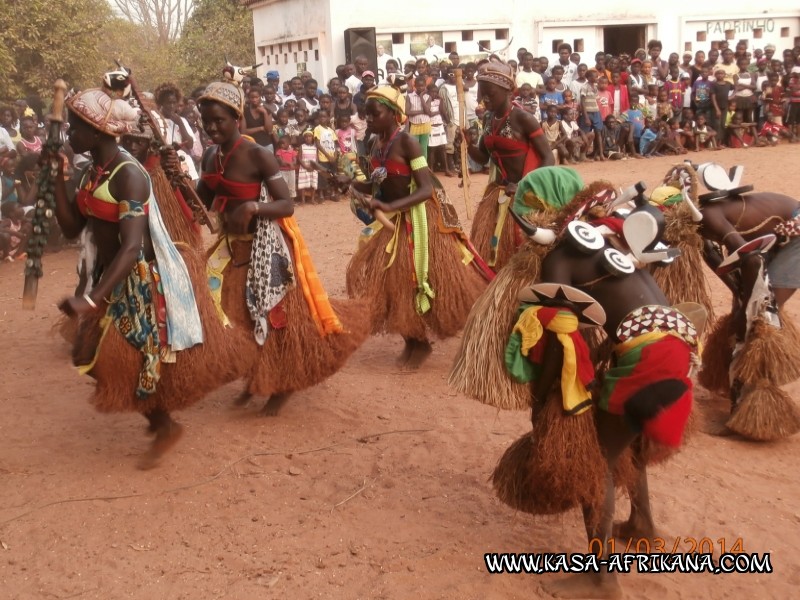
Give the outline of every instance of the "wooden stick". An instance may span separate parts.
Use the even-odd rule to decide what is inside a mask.
[[[64,104],[67,86],[61,78],[54,83],[54,96],[49,117],[50,123],[46,144],[46,148],[49,159],[40,172],[37,183],[38,187],[36,206],[32,222],[33,232],[28,242],[28,255],[26,262],[23,296],[23,310],[35,310],[39,279],[43,276],[41,260],[49,231],[49,221],[53,218],[54,210],[55,179],[58,175],[63,117]]]
[[[191,210],[195,219],[201,224],[207,226],[212,233],[217,233],[219,229],[216,222],[209,214],[204,204],[197,194],[194,187],[186,174],[181,173],[170,182],[179,188]],[[161,130],[151,112],[144,103],[137,85],[130,71],[125,69],[128,73],[128,82],[131,88],[131,93],[141,108],[142,114],[153,131],[154,135],[162,149],[169,147]],[[166,118],[159,114],[160,118],[166,123]],[[118,62],[119,67],[124,69]]]
[[[466,108],[465,91],[463,83],[463,73],[462,69],[455,69],[457,95],[459,108],[459,127],[462,133],[462,139],[460,155],[462,176],[462,183],[467,216],[470,220],[472,217],[470,194],[469,190],[470,184],[468,156],[468,142],[465,135],[466,125]]]

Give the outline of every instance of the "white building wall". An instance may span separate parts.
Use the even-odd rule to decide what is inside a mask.
[[[457,4],[419,0],[377,3],[372,0],[244,0],[253,10],[257,60],[264,60],[261,49],[281,40],[315,39],[320,58],[316,61],[305,61],[308,68],[321,83],[334,75],[336,65],[344,63],[344,30],[354,27],[375,27],[377,40],[396,38],[390,53],[404,60],[411,58],[411,41],[428,32],[440,34],[445,48],[452,43],[461,56],[477,54],[479,40],[488,41],[493,52],[503,48],[511,41],[508,58],[514,57],[518,48],[524,46],[536,55],[556,59],[552,46],[554,40],[583,40],[582,60],[593,63],[595,52],[604,49],[604,28],[623,25],[643,26],[645,39],[662,40],[665,53],[711,49],[712,42],[727,38],[732,44],[741,39],[749,39],[751,49],[773,42],[779,50],[796,45],[800,32],[800,3],[796,0],[767,0],[759,4],[749,0],[671,0],[663,9],[637,0],[605,0],[602,10],[585,11],[583,3],[569,2],[544,3],[527,0],[500,0],[490,3],[474,0]],[[277,53],[282,80],[297,73],[293,50],[287,60]],[[263,66],[268,70],[276,68],[274,64]]]

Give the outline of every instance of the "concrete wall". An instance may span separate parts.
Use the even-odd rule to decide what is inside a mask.
[[[768,0],[758,5],[751,0],[700,2],[696,0],[670,0],[668,9],[629,0],[605,0],[602,11],[583,12],[583,5],[574,2],[544,3],[521,0],[502,0],[491,5],[473,0],[457,4],[419,0],[379,3],[369,0],[250,0],[254,22],[257,60],[265,60],[260,50],[283,40],[315,40],[319,61],[294,61],[294,50],[288,55],[288,64],[282,53],[277,53],[282,79],[297,73],[297,62],[306,62],[308,68],[321,82],[335,75],[335,65],[344,63],[344,29],[355,27],[375,27],[378,41],[395,38],[390,54],[405,60],[412,56],[412,43],[431,32],[441,37],[444,48],[451,42],[462,56],[477,54],[479,40],[488,41],[493,52],[500,49],[513,39],[507,58],[515,57],[517,48],[524,46],[536,55],[555,58],[552,48],[553,40],[583,39],[582,59],[592,63],[595,52],[604,49],[604,28],[622,25],[643,26],[646,39],[661,39],[665,53],[702,50],[708,51],[713,41],[729,37],[731,42],[748,38],[752,49],[773,42],[779,50],[795,45],[795,38],[800,36],[800,4],[795,0]],[[273,64],[260,67],[266,71],[277,67]]]

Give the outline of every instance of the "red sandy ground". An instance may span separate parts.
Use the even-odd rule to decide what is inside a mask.
[[[145,421],[137,414],[100,415],[85,402],[94,385],[71,368],[65,343],[50,331],[59,316],[54,304],[74,286],[74,249],[47,256],[36,312],[21,311],[22,264],[0,264],[0,396],[4,406],[0,434],[0,597],[17,599],[84,598],[200,599],[211,598],[515,599],[544,597],[540,585],[558,575],[488,575],[483,560],[484,552],[585,552],[586,543],[578,511],[539,520],[511,510],[496,500],[487,479],[505,448],[529,427],[526,413],[502,413],[452,392],[445,383],[458,340],[438,342],[428,362],[417,373],[400,372],[393,364],[403,345],[398,337],[371,338],[338,374],[317,387],[294,396],[278,418],[260,418],[252,409],[236,412],[228,409],[241,383],[218,390],[177,417],[187,428],[181,441],[154,472],[136,470],[136,458],[146,449]],[[701,429],[674,460],[650,473],[655,518],[670,546],[676,536],[732,542],[741,537],[746,552],[771,552],[773,575],[630,574],[620,578],[627,598],[792,598],[800,582],[798,438],[764,445],[716,435],[725,416],[727,401],[701,393],[698,399]],[[344,270],[360,228],[345,203],[298,208],[297,215],[330,296],[344,296]],[[760,189],[795,194],[800,146],[707,153],[701,157],[746,165],[745,180]],[[675,159],[660,159],[579,165],[585,181],[604,177],[622,186],[643,178],[652,189]],[[722,314],[729,300],[726,289],[713,281],[717,310]],[[451,195],[465,218],[461,191],[448,179]],[[486,177],[474,176],[471,197],[478,201]],[[626,498],[619,497],[618,518],[626,516]],[[795,297],[789,311],[797,315],[800,305]]]

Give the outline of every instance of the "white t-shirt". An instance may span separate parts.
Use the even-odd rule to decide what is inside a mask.
[[[527,72],[521,69],[516,76],[515,81],[518,88],[527,82],[535,91],[540,87],[544,86],[542,75],[535,71]]]
[[[382,55],[377,57],[377,61],[378,69],[383,72],[384,76],[383,79],[385,79],[386,71],[386,63],[390,60],[396,60],[392,56],[387,54]],[[376,76],[380,76],[377,73]]]
[[[0,147],[3,147],[7,148],[9,152],[15,150],[15,146],[9,134],[4,127],[0,126]]]
[[[460,109],[458,101],[458,96],[457,89],[456,85],[448,84],[444,84],[442,87],[445,89],[448,95],[448,98],[452,107],[452,123],[458,125],[460,122]]]
[[[545,73],[548,77],[552,77],[552,69],[556,66],[560,66],[564,69],[564,73],[562,79],[562,83],[569,85],[577,75],[577,65],[576,65],[570,61],[567,66],[562,65],[558,60],[546,70]]]
[[[362,81],[354,74],[349,77],[345,82],[345,84],[350,92],[350,94],[354,96],[355,94],[359,93],[362,85]]]

